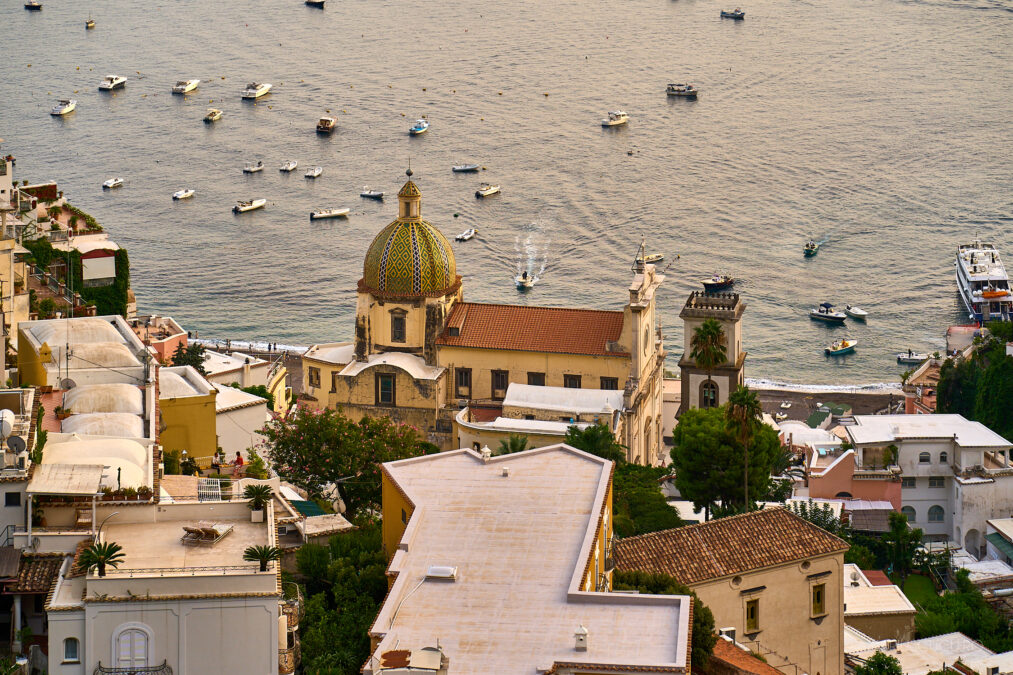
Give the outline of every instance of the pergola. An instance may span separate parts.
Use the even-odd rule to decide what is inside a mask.
[[[92,497],[91,517],[92,518],[91,529],[95,531],[96,501],[101,494],[101,483],[105,467],[100,465],[82,464],[36,464],[26,491],[29,496],[27,519],[27,540],[30,546],[32,539],[32,495],[46,495],[70,497]]]

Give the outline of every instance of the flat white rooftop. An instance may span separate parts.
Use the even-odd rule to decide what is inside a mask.
[[[952,665],[958,660],[968,663],[973,660],[985,659],[995,655],[991,651],[962,633],[957,632],[898,644],[895,649],[887,649],[885,640],[851,650],[846,650],[848,654],[867,659],[879,650],[898,659],[905,675],[920,675],[940,669],[944,665]]]
[[[250,407],[262,403],[266,404],[266,399],[260,397],[237,388],[215,383],[212,385],[218,392],[215,399],[216,407],[216,412],[220,413],[245,407]]]
[[[934,414],[932,415],[855,415],[855,424],[845,427],[848,434],[854,444],[887,443],[908,439],[943,438],[952,438],[958,446],[973,448],[1011,448],[1013,444],[978,422],[968,420],[959,414]]]
[[[917,611],[898,586],[894,585],[884,586],[873,586],[857,566],[853,564],[846,564],[843,577],[844,586],[843,593],[845,608],[845,617],[858,615],[913,614]]]
[[[577,388],[536,386],[514,383],[509,383],[502,405],[572,413],[610,413],[623,408],[623,391]]]
[[[314,345],[304,353],[303,357],[337,365],[342,365],[350,363],[354,357],[354,345],[351,343],[331,343]]]
[[[258,357],[237,352],[230,354],[209,350],[205,350],[205,356],[204,367],[209,376],[214,376],[223,373],[241,370],[248,360],[251,367],[267,363],[267,361]]]

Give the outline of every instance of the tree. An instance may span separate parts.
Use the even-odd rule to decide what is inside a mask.
[[[78,559],[78,569],[87,573],[97,568],[98,576],[103,578],[106,574],[106,566],[117,568],[123,559],[122,547],[114,542],[95,542],[82,551]]]
[[[268,457],[280,477],[304,489],[313,497],[329,496],[332,487],[340,484],[342,497],[350,516],[379,510],[381,503],[381,463],[427,454],[436,447],[421,439],[414,427],[384,418],[364,417],[355,423],[338,411],[329,409],[317,410],[299,407],[285,417],[271,419],[261,431],[265,438]]]
[[[957,571],[956,578],[957,591],[936,596],[926,601],[914,619],[919,637],[928,637],[955,632],[961,632],[995,652],[1005,652],[1013,649],[1013,634],[1009,621],[990,606],[981,593],[970,581],[968,570]]]
[[[659,488],[659,481],[668,475],[668,469],[663,467],[648,467],[624,462],[616,466],[613,476],[613,528],[615,536],[620,538],[679,527],[685,524],[677,511],[668,504]]]
[[[810,499],[804,502],[798,501],[789,503],[789,508],[795,515],[824,530],[847,541],[851,535],[850,527],[835,515],[833,509],[826,502],[818,503]]]
[[[207,375],[204,365],[205,359],[205,347],[201,344],[195,342],[185,347],[180,342],[172,356],[172,366],[179,366],[190,365],[202,375]]]
[[[505,454],[512,454],[526,450],[528,445],[528,439],[526,435],[510,434],[507,439],[501,439],[499,445],[498,450],[496,454],[500,455]]]
[[[260,572],[266,572],[268,563],[275,560],[279,560],[282,556],[282,552],[277,546],[259,545],[246,547],[243,556],[243,560],[258,562]]]
[[[564,442],[570,446],[619,464],[626,461],[626,448],[616,441],[608,427],[599,422],[582,430],[576,426],[569,426]]]
[[[870,570],[877,569],[877,559],[873,552],[865,546],[853,543],[845,553],[845,563],[855,564],[862,570]]]
[[[750,391],[746,386],[739,386],[729,397],[728,403],[725,409],[725,416],[732,430],[743,447],[744,467],[744,486],[743,499],[746,511],[750,510],[750,501],[748,484],[749,474],[749,445],[759,425],[762,414],[762,408],[755,393]]]
[[[241,387],[238,382],[234,382],[229,386],[231,386],[247,393],[266,399],[268,410],[273,410],[275,398],[273,394],[269,392],[265,385],[256,385],[245,387]]]
[[[1007,414],[1013,407],[1013,357],[1006,355],[1006,343],[1013,339],[1013,327],[1010,323],[990,322],[982,338],[976,338],[974,353],[968,359],[947,359],[941,367],[937,393],[937,412],[960,414],[967,418],[981,422],[997,433],[1007,438],[1013,437],[1013,417]]]
[[[855,675],[903,675],[903,671],[898,660],[894,657],[883,652],[877,652],[867,659],[864,665],[857,665],[855,668]]]
[[[249,507],[252,510],[263,510],[273,497],[273,490],[269,484],[247,484],[243,493],[244,498],[250,500]]]
[[[906,515],[892,511],[889,515],[889,531],[884,534],[882,538],[886,548],[887,560],[893,571],[900,575],[901,579],[905,579],[912,569],[916,552],[922,538],[922,529],[909,529]]]
[[[698,366],[706,371],[709,380],[713,369],[727,360],[726,337],[721,324],[716,319],[707,319],[694,330],[690,345],[691,349],[690,356]]]
[[[689,595],[693,601],[693,619],[691,641],[691,667],[694,672],[705,670],[717,639],[714,630],[714,617],[710,609],[702,603],[694,592],[670,575],[633,571],[616,570],[613,574],[613,590],[636,590],[643,594],[662,595]]]

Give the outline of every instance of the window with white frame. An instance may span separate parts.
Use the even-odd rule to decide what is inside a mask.
[[[113,655],[115,667],[146,667],[149,663],[152,636],[151,631],[141,624],[132,623],[122,625],[115,633],[113,639]]]
[[[72,637],[64,639],[64,652],[63,663],[76,663],[80,661],[79,646],[79,642],[77,638]]]

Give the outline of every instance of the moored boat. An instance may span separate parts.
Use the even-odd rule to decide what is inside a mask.
[[[475,228],[469,228],[469,229],[457,235],[455,238],[456,241],[467,241],[473,238],[477,231]]]
[[[320,166],[315,166],[306,171],[307,172],[303,175],[307,178],[315,178],[321,175],[324,169]]]
[[[316,131],[319,133],[330,133],[335,130],[337,122],[336,118],[332,117],[325,117],[320,118],[316,126]]]
[[[865,320],[868,316],[868,312],[858,307],[849,304],[845,306],[845,313],[849,316],[856,319],[861,320]]]
[[[491,184],[483,183],[475,193],[476,198],[483,198],[500,192],[500,186]]]
[[[181,200],[190,198],[195,195],[195,189],[183,189],[176,192],[172,195],[173,200]]]
[[[804,246],[804,253],[805,257],[810,257],[815,256],[818,252],[820,246],[821,245],[814,240],[810,239]]]
[[[351,212],[349,208],[341,208],[337,209],[327,209],[311,212],[310,216],[310,220],[329,219],[349,216],[347,215]]]
[[[732,287],[735,283],[735,279],[729,275],[721,274],[715,274],[709,279],[702,280],[703,285],[708,292],[719,291],[725,290]]]
[[[125,87],[125,85],[127,78],[115,75],[107,75],[98,86],[99,90],[109,91]]]
[[[119,177],[115,177],[103,182],[103,189],[110,189],[120,187],[124,184],[124,180]]]
[[[835,356],[842,355],[854,352],[855,347],[857,344],[857,340],[843,339],[835,340],[835,341],[825,349],[825,355]]]
[[[95,21],[89,16],[90,17],[86,20],[85,25],[86,29],[93,29],[95,26]]]
[[[424,133],[428,131],[429,127],[429,122],[424,118],[420,118],[415,121],[415,123],[410,127],[409,131],[410,135],[419,135]]]
[[[200,84],[200,79],[190,79],[188,80],[180,80],[172,87],[172,93],[177,94],[185,94],[194,91]]]
[[[480,165],[476,164],[465,164],[459,165],[452,166],[452,171],[462,173],[472,172],[476,172],[480,169]]]
[[[667,86],[666,92],[668,96],[672,96],[692,98],[697,98],[699,91],[693,84],[673,83],[669,83]]]
[[[905,365],[918,365],[930,358],[929,353],[917,353],[909,349],[907,352],[896,353],[897,363]]]
[[[255,164],[249,164],[243,167],[243,173],[249,173],[247,174],[255,173],[263,171],[264,167],[264,163],[261,161],[259,161]]]
[[[242,213],[259,209],[265,206],[266,202],[266,198],[260,198],[247,201],[238,201],[236,205],[232,209],[234,213]]]
[[[24,9],[32,11],[40,11],[42,8],[42,4],[36,0],[30,0],[24,4]]]
[[[514,279],[518,290],[523,291],[530,289],[534,284],[534,279],[533,275],[529,275],[527,271],[524,271]]]
[[[290,172],[296,169],[299,163],[295,160],[289,160],[279,167],[279,171],[284,172]]]
[[[731,11],[723,10],[720,13],[721,18],[729,18],[733,19],[740,20],[744,19],[745,12],[739,8],[737,8]]]
[[[371,190],[368,186],[364,186],[363,191],[359,193],[361,197],[366,198],[378,200],[382,200],[384,196],[384,192],[382,191]]]
[[[50,114],[53,116],[61,116],[66,115],[74,111],[76,108],[77,101],[73,99],[61,99],[51,110]]]
[[[609,111],[607,114],[607,118],[601,120],[601,125],[604,127],[609,127],[625,125],[628,121],[628,114],[620,109],[615,111]]]
[[[648,254],[643,257],[643,262],[647,264],[654,264],[660,262],[664,260],[664,254],[657,253],[655,254]]]
[[[305,4],[312,7],[319,8],[324,8],[325,0],[305,0]]]
[[[811,309],[809,314],[810,318],[833,324],[843,324],[848,316],[842,312],[833,310],[833,305],[827,302],[823,302],[816,308]]]
[[[221,110],[214,108],[209,108],[206,114],[202,120],[206,123],[212,123],[221,119],[222,115],[223,114]]]
[[[256,99],[269,93],[273,85],[269,83],[260,83],[252,82],[247,85],[245,89],[241,93],[241,97],[244,99],[251,100]]]
[[[1013,294],[1010,287],[1009,278],[998,250],[994,244],[975,241],[958,247],[956,259],[956,279],[959,295],[972,320],[981,324],[990,320],[1013,320]]]

